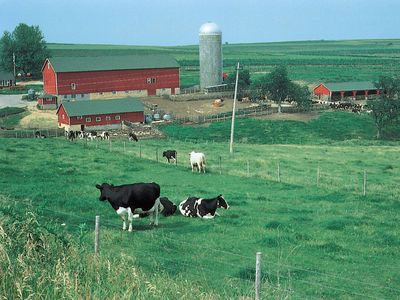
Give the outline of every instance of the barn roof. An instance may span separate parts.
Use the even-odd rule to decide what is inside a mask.
[[[74,57],[53,57],[48,59],[50,62],[55,72],[76,72],[99,71],[120,70],[143,69],[175,68],[179,68],[179,65],[175,59],[169,55],[161,54],[153,54],[149,55],[131,55],[109,56]]]
[[[62,104],[69,117],[76,116],[99,115],[104,114],[124,113],[129,112],[144,112],[144,106],[142,102],[138,99],[134,98],[122,98],[124,99],[100,100],[94,100],[72,101],[63,101],[59,108],[59,110]]]
[[[13,80],[15,79],[13,74],[10,72],[5,71],[0,69],[0,80]]]
[[[377,89],[374,84],[373,82],[367,81],[361,81],[357,82],[350,82],[330,83],[324,83],[322,84],[332,92],[348,91],[359,90],[375,90]]]

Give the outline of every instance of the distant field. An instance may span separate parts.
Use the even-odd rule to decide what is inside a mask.
[[[250,70],[253,79],[269,71],[276,65],[287,65],[291,79],[303,81],[309,84],[313,84],[323,81],[375,80],[381,75],[394,75],[400,73],[400,40],[362,40],[328,41],[283,42],[269,43],[239,44],[223,44],[224,72],[232,72],[237,61],[241,62],[242,66]],[[199,62],[197,45],[168,47],[146,46],[93,45],[67,44],[47,44],[53,56],[67,56],[74,55],[78,56],[93,55],[124,55],[138,53],[169,53],[177,59],[181,66],[181,87],[188,87],[199,83]]]

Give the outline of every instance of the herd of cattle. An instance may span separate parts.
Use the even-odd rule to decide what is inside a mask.
[[[207,199],[196,197],[189,197],[182,201],[178,206],[171,201],[166,197],[160,197],[160,186],[156,183],[138,183],[116,186],[106,183],[101,184],[96,184],[96,188],[100,190],[99,201],[108,201],[116,212],[123,220],[123,230],[127,230],[127,225],[126,221],[128,220],[128,231],[132,232],[132,220],[135,218],[150,216],[151,220],[151,224],[158,226],[158,216],[161,212],[165,217],[174,215],[178,207],[181,214],[187,217],[196,217],[208,219],[214,218],[218,213],[216,212],[217,208],[229,209],[229,205],[221,194],[212,199]]]
[[[110,139],[110,135],[108,131],[103,131],[100,133],[95,132],[97,131],[92,131],[88,132],[84,131],[75,131],[71,130],[69,131],[65,130],[65,136],[68,140],[73,141],[79,138],[79,139],[96,140],[94,139],[108,140]],[[138,138],[135,133],[132,132],[128,134],[128,139],[131,141],[138,141]]]

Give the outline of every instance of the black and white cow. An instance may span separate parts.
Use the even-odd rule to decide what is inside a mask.
[[[101,140],[109,140],[110,137],[108,132],[107,131],[103,131],[100,135]]]
[[[135,133],[131,132],[132,133],[129,133],[128,137],[129,141],[133,141],[132,140],[137,142],[138,140],[138,139]]]
[[[67,137],[69,141],[74,141],[76,139],[76,135],[74,131],[73,132],[72,130],[68,132],[68,136]]]
[[[36,131],[35,134],[35,138],[46,138],[46,135],[41,133],[40,131]]]
[[[166,150],[165,152],[164,150],[162,156],[166,158],[168,162],[169,164],[171,159],[172,160],[177,164],[177,151],[175,150]]]
[[[115,210],[121,217],[123,221],[123,230],[126,230],[126,215],[128,215],[129,226],[128,231],[132,232],[132,219],[142,213],[149,214],[151,213],[151,223],[157,226],[158,224],[158,210],[160,203],[160,187],[157,183],[151,182],[153,183],[138,183],[116,186],[106,183],[100,185],[96,183],[96,186],[101,192],[99,199],[101,201],[107,200]]]
[[[96,131],[92,131],[88,133],[87,134],[87,140],[95,140],[97,137],[97,133]]]
[[[214,216],[219,214],[215,210],[218,208],[230,209],[228,204],[222,195],[218,195],[217,197],[209,199],[205,199],[196,197],[189,197],[183,201],[179,205],[179,209],[182,215],[188,217],[198,217],[208,219],[214,218]]]

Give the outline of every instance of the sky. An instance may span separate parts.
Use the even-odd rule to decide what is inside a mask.
[[[249,0],[112,0],[0,0],[0,33],[7,31],[12,32],[19,23],[39,26],[47,42],[52,43],[136,45],[178,46],[198,44],[198,32],[201,25],[207,21],[215,22],[221,30],[223,43],[244,43],[315,40],[369,39],[400,38],[400,0]]]

